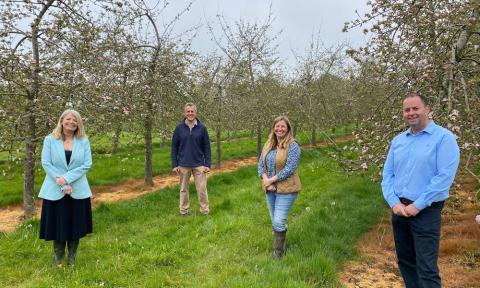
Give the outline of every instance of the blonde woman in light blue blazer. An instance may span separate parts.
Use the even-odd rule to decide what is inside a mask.
[[[86,174],[92,165],[92,159],[89,141],[85,134],[82,118],[77,111],[69,109],[63,112],[60,117],[57,125],[53,132],[44,139],[41,157],[41,162],[46,175],[40,190],[39,197],[43,199],[40,226],[40,239],[53,240],[54,244],[55,266],[61,266],[65,253],[65,247],[68,246],[68,265],[74,265],[79,243],[79,239],[92,232],[91,192]]]

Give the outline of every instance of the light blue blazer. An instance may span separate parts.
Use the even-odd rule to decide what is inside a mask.
[[[46,175],[40,190],[39,198],[55,201],[60,199],[65,196],[59,185],[55,181],[57,176],[63,176],[67,183],[72,186],[73,190],[71,197],[77,199],[84,199],[92,196],[86,175],[87,171],[92,167],[92,159],[90,145],[89,141],[86,137],[81,139],[74,137],[73,142],[72,154],[69,165],[67,165],[63,140],[57,140],[51,135],[47,135],[44,140],[41,156],[41,162],[46,174]]]

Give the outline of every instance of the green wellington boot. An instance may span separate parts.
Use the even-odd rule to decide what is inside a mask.
[[[275,259],[279,259],[283,257],[285,253],[286,247],[286,231],[280,232],[274,231],[274,249],[273,258]]]

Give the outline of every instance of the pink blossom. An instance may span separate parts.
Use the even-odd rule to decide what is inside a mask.
[[[455,109],[453,110],[452,111],[449,116],[456,116],[454,117],[459,116],[459,111]]]
[[[420,60],[416,63],[420,66],[426,66],[428,64],[428,60],[426,59],[422,59]]]
[[[462,145],[462,149],[468,149],[469,147],[470,145],[471,147],[471,144],[466,142]]]
[[[460,127],[458,126],[453,126],[451,129],[451,131],[455,133],[460,132]]]

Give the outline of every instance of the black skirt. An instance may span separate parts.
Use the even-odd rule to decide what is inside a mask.
[[[74,199],[69,195],[65,195],[62,199],[54,201],[43,199],[40,225],[40,239],[50,240],[65,241],[77,240],[92,232],[92,217],[91,200],[90,198],[82,199]]]

